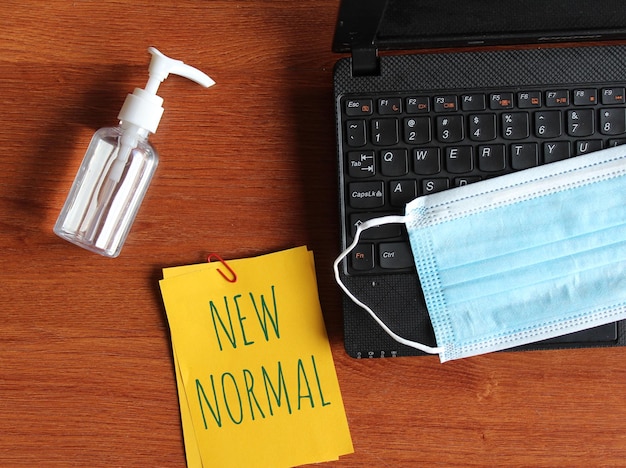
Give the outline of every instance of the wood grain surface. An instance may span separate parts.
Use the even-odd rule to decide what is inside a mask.
[[[205,261],[208,252],[218,252],[227,260],[306,244],[315,252],[320,296],[356,452],[327,466],[350,467],[465,466],[626,466],[626,349],[608,349],[494,354],[441,365],[436,357],[360,360],[349,358],[343,349],[339,290],[332,277],[331,264],[339,249],[332,77],[335,56],[330,50],[338,2],[329,0],[107,1],[4,1],[0,14],[0,429],[0,467],[184,467],[185,459],[168,328],[158,287],[161,268]],[[218,84],[208,90],[173,76],[160,89],[166,111],[153,141],[162,159],[121,256],[110,261],[57,239],[51,230],[94,130],[113,125],[126,94],[146,83],[150,44],[207,72]]]

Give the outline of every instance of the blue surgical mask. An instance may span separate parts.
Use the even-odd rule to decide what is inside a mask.
[[[346,293],[370,314],[397,341],[426,352],[439,354],[442,362],[509,348],[586,329],[626,318],[626,147],[616,147],[415,199],[407,205],[405,215],[380,218],[367,221],[358,229],[353,244],[334,262],[335,277]],[[438,346],[430,347],[400,337],[387,327],[369,307],[354,297],[340,281],[339,264],[357,243],[361,232],[369,227],[398,222],[405,223],[421,285]]]

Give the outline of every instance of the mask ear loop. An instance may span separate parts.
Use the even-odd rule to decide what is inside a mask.
[[[335,276],[335,280],[347,296],[356,304],[369,313],[382,329],[395,340],[400,343],[429,354],[440,354],[445,350],[441,347],[431,347],[418,342],[408,340],[398,335],[389,328],[376,314],[370,307],[361,301],[349,291],[340,278],[339,269],[340,264],[355,247],[358,243],[362,232],[372,227],[377,227],[384,224],[392,224],[396,223],[405,224],[406,216],[385,216],[383,217],[371,219],[364,222],[357,227],[355,237],[352,243],[338,256],[333,265]]]

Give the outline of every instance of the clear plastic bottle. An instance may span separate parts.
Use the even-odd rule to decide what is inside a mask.
[[[88,250],[109,257],[118,256],[132,224],[158,163],[158,155],[148,141],[146,136],[138,139],[136,146],[123,154],[121,142],[123,131],[121,127],[101,128],[93,137],[66,202],[55,225],[54,232],[61,237]]]
[[[120,125],[116,127],[102,128],[94,134],[65,203],[54,227],[54,232],[61,237],[83,248],[108,257],[118,257],[158,164],[158,154],[148,141],[148,135],[155,132],[163,112],[162,99],[155,94],[160,84],[170,73],[184,76],[206,87],[213,85],[213,80],[200,71],[181,62],[167,57],[154,48],[149,48],[152,58],[150,66],[150,78],[144,90],[138,88],[128,96],[119,115]]]

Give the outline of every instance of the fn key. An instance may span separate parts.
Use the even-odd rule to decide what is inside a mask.
[[[411,249],[409,244],[405,242],[396,242],[392,243],[381,243],[379,247],[379,261],[381,268],[388,269],[406,269],[414,266],[414,262]]]
[[[373,257],[374,248],[373,244],[367,243],[358,244],[355,248],[351,253],[351,260],[350,265],[354,270],[361,271],[365,271],[373,269],[374,265],[374,255]]]

